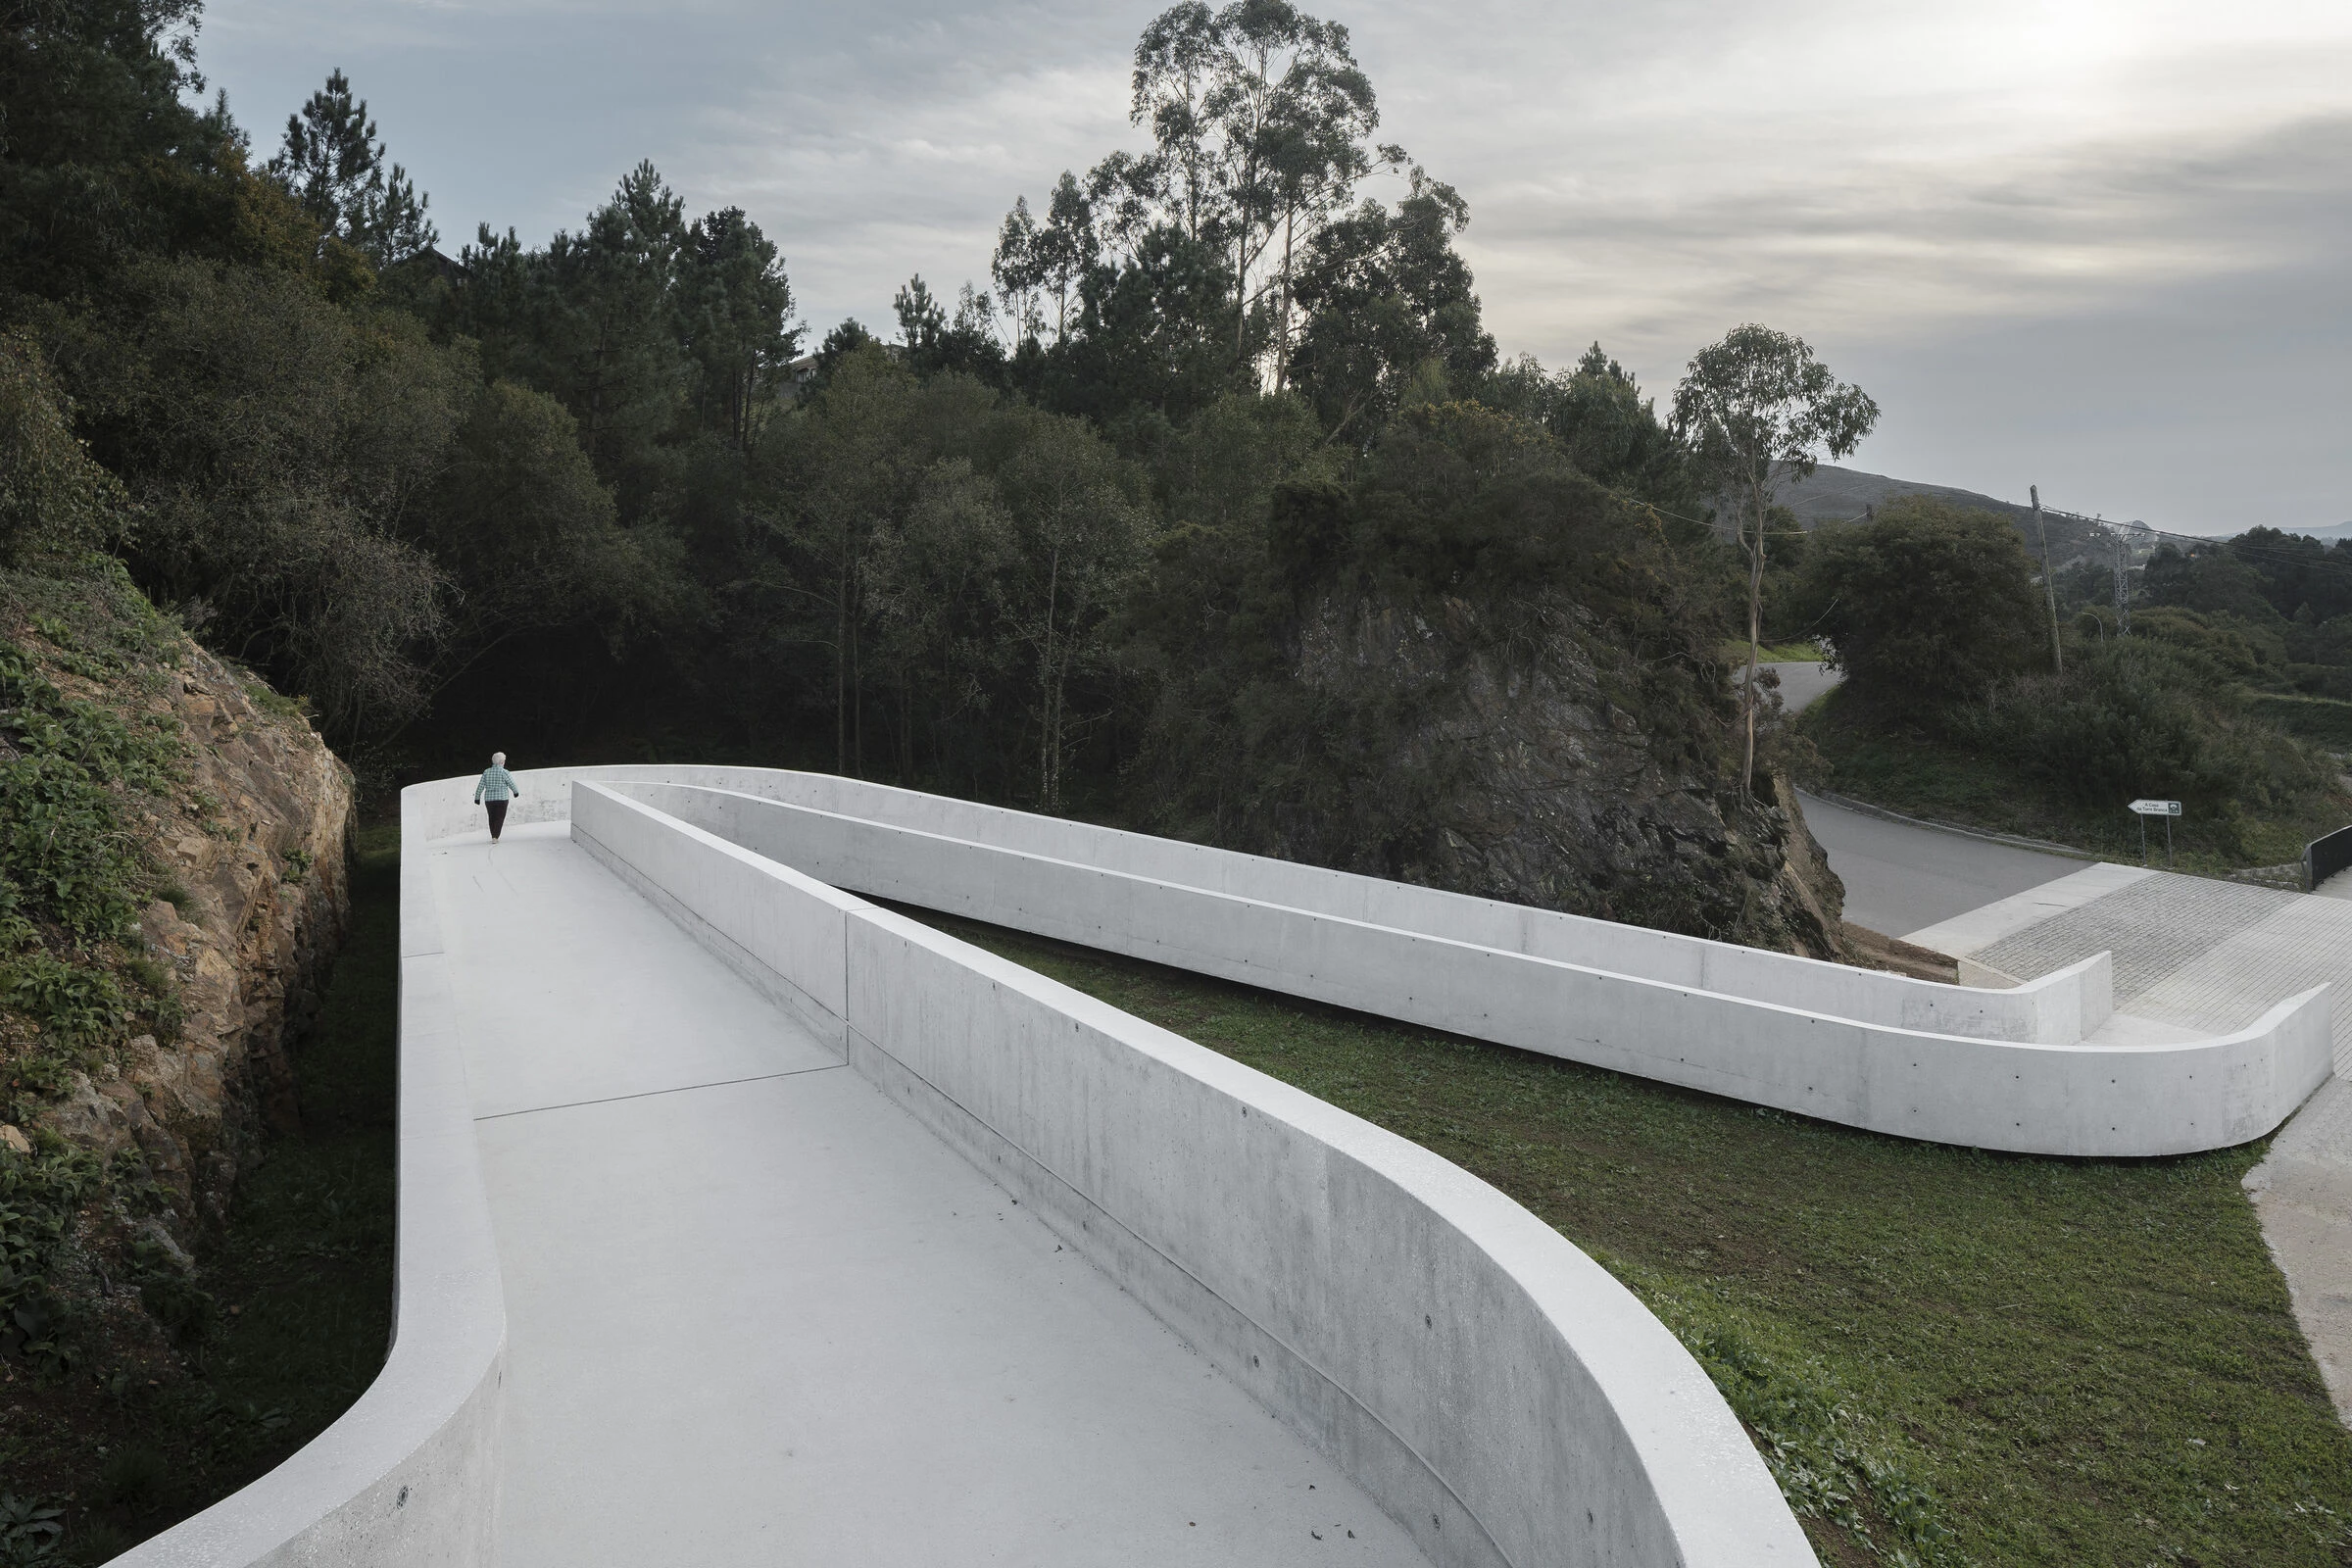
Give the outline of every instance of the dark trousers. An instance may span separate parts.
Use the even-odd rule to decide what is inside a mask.
[[[485,802],[490,835],[494,842],[499,839],[510,802],[505,800]]]

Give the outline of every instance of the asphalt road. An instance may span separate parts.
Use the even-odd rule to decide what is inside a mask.
[[[2085,862],[1870,816],[1805,794],[1802,802],[1807,821],[1846,889],[1845,919],[1883,934],[1900,937],[2082,868]],[[1842,678],[1814,661],[1770,663],[1788,711],[1802,710]]]
[[[1841,675],[1815,661],[1769,662],[1762,667],[1778,672],[1779,686],[1786,711],[1798,712],[1840,681]]]
[[[1871,816],[1808,795],[1801,798],[1806,820],[1846,888],[1845,919],[1872,930],[1899,937],[2084,868],[2086,862]]]

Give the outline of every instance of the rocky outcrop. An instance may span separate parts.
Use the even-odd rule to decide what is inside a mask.
[[[119,810],[164,893],[143,908],[131,961],[159,965],[169,974],[161,1026],[97,1047],[25,1129],[0,1130],[11,1146],[43,1133],[105,1157],[110,1172],[134,1153],[163,1202],[153,1215],[104,1196],[85,1209],[58,1284],[69,1288],[76,1275],[96,1292],[98,1317],[121,1328],[137,1297],[111,1261],[137,1247],[181,1268],[224,1223],[238,1177],[259,1159],[266,1129],[294,1130],[301,1118],[291,1052],[316,1015],[322,970],[341,941],[349,911],[349,850],[354,821],[352,776],[292,706],[182,638],[175,667],[148,667],[110,681],[52,669],[64,692],[138,719],[166,719],[183,740],[179,782],[168,797],[123,792]]]
[[[1843,890],[1806,827],[1793,789],[1775,772],[1762,772],[1754,799],[1740,792],[1727,749],[1730,702],[1684,670],[1643,669],[1575,602],[1556,595],[1513,606],[1508,628],[1459,599],[1434,614],[1359,601],[1326,601],[1302,621],[1297,678],[1339,707],[1356,735],[1338,808],[1289,811],[1271,824],[1274,854],[1479,895],[1825,957],[1844,957],[1839,932]]]

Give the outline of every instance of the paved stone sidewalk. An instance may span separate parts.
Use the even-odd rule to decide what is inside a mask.
[[[2003,937],[1972,955],[1977,962],[2021,980],[2032,979],[2106,950],[2114,955],[2117,1010],[2211,1034],[2245,1027],[2271,1006],[2323,982],[2338,986],[2332,1022],[2338,1073],[2352,1076],[2352,902],[2312,898],[2277,890],[2158,872]]]
[[[2296,896],[2276,890],[2159,872],[1996,941],[1972,956],[1987,966],[2021,980],[2033,979],[2104,951],[2114,954],[2115,1002],[2122,1010],[2145,992],[2234,936],[2273,917],[2298,901]]]

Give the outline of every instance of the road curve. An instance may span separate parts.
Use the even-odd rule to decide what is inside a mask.
[[[2083,862],[1928,827],[1886,820],[1804,794],[1804,817],[1846,888],[1845,919],[1882,934],[1900,937],[2082,869]],[[1814,661],[1768,662],[1788,712],[1802,711],[1841,682],[1841,673]]]
[[[1801,797],[1805,819],[1846,889],[1844,918],[1871,930],[1900,937],[2085,868],[2083,861],[1924,826],[1887,820],[1806,794]]]

